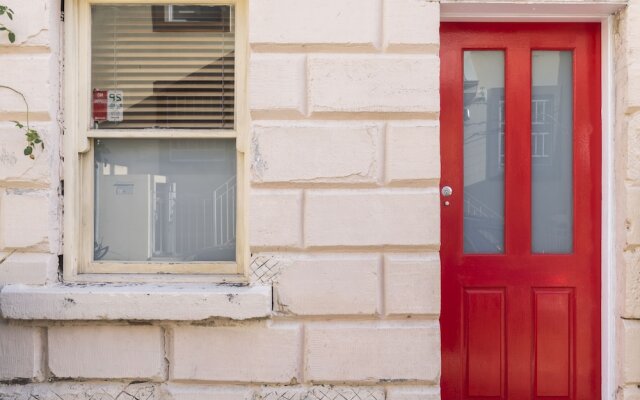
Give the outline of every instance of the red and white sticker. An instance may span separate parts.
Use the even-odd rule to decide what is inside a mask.
[[[117,122],[123,121],[124,95],[122,90],[107,90],[93,89],[93,120],[96,122],[104,121]]]
[[[93,92],[92,107],[93,105],[93,119],[95,122],[106,121],[107,119],[107,102],[108,90],[102,90],[94,89]]]

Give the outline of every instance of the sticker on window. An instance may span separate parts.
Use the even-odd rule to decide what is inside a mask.
[[[119,122],[123,121],[123,97],[124,99],[123,91],[119,90],[108,90],[108,105],[107,120],[111,122]]]
[[[124,95],[122,90],[107,90],[93,89],[93,118],[94,122],[100,122],[104,121],[115,122],[123,122],[123,111]]]

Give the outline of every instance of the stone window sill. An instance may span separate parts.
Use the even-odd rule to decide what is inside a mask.
[[[227,318],[237,320],[268,317],[271,313],[272,303],[271,286],[194,285],[117,284],[58,284],[51,286],[6,285],[0,292],[0,314],[3,318],[19,320],[154,320],[199,321],[215,318]]]

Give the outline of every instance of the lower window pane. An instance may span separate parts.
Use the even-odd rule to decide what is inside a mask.
[[[95,175],[94,248],[94,261],[161,262],[234,261],[236,250],[236,152],[234,139],[194,140],[101,139],[95,141],[94,171]]]

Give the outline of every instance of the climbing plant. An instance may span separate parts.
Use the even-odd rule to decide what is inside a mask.
[[[8,36],[8,40],[12,43],[16,42],[15,41],[15,33],[7,27],[4,23],[0,22],[0,31],[5,31]],[[6,15],[10,20],[13,20],[14,12],[14,11],[7,6],[3,5],[0,5],[0,16]]]
[[[4,85],[0,85],[0,88],[10,91],[20,96],[26,107],[26,125],[18,121],[12,121],[18,129],[24,132],[27,143],[23,151],[24,155],[33,159],[35,158],[34,151],[38,145],[44,150],[44,143],[37,130],[30,127],[29,118],[29,105],[23,93],[9,86]],[[0,20],[0,33],[6,33],[10,43],[14,43],[16,38],[15,33]],[[14,11],[6,5],[0,5],[0,18],[7,18],[13,21]]]

